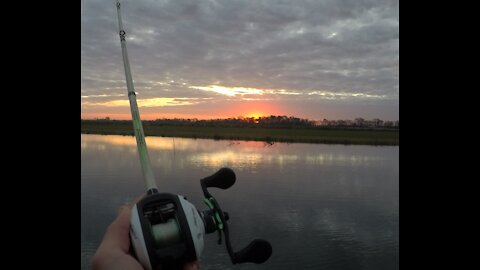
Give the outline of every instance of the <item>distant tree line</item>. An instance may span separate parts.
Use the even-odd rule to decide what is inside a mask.
[[[155,120],[153,124],[168,125],[184,125],[191,126],[226,127],[277,127],[281,128],[298,127],[312,127],[316,124],[314,122],[307,119],[303,119],[295,117],[279,116],[269,116],[267,117],[240,117],[236,118],[216,119],[205,120],[193,119],[159,119]]]
[[[394,128],[398,129],[399,127],[399,120],[393,121],[384,121],[380,119],[376,118],[371,120],[366,120],[362,118],[357,118],[353,120],[330,120],[324,119],[320,122],[317,122],[317,125],[325,126],[344,127],[356,127],[377,128]]]
[[[362,118],[357,118],[353,120],[330,120],[324,119],[320,121],[317,121],[290,116],[274,116],[256,117],[242,117],[222,119],[201,120],[194,118],[183,119],[183,118],[147,120],[142,121],[145,126],[191,126],[214,127],[254,127],[277,128],[338,128],[371,129],[399,129],[399,121],[385,121],[378,119],[366,120]],[[128,120],[112,120],[108,117],[103,119],[87,120],[81,120],[84,121],[89,121],[108,122],[112,125],[112,122],[131,122]]]

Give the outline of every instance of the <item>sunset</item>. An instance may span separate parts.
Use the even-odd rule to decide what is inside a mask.
[[[81,270],[122,269],[128,270],[181,269],[333,269],[395,270],[399,264],[399,0],[381,0],[81,0]]]
[[[268,115],[287,115],[316,120],[329,119],[379,118],[385,120],[398,120],[399,86],[398,5],[382,1],[338,1],[260,1],[150,1],[124,1],[122,8],[131,69],[142,119],[148,120],[172,117],[206,119]],[[81,47],[81,117],[85,119],[108,117],[112,119],[128,119],[129,111],[125,79],[115,17],[111,9],[111,1],[82,0],[81,21],[82,26]]]

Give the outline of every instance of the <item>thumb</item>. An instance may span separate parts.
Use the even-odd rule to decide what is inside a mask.
[[[130,243],[129,233],[130,227],[130,221],[131,211],[130,207],[123,206],[119,209],[117,218],[112,223],[108,228],[103,241],[105,245],[111,248],[119,248],[123,251],[127,253],[129,249]]]

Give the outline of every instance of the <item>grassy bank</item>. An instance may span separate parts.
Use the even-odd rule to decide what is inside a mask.
[[[364,130],[342,129],[300,128],[281,128],[235,127],[220,127],[186,126],[156,125],[144,123],[145,136],[179,137],[192,138],[203,138],[223,140],[246,140],[276,142],[291,142],[314,143],[337,144],[389,145],[399,145],[399,130]],[[133,135],[133,128],[131,122],[101,121],[82,121],[81,129],[81,133],[88,134],[119,135]]]

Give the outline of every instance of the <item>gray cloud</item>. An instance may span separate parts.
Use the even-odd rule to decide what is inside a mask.
[[[264,89],[276,89],[301,93],[301,95],[264,95],[256,98],[280,101],[292,111],[284,114],[304,114],[312,118],[334,117],[333,109],[348,118],[359,117],[380,117],[393,120],[398,119],[399,77],[399,28],[398,1],[340,0],[323,1],[301,0],[292,1],[274,0],[253,1],[237,0],[222,1],[208,0],[149,0],[127,1],[122,2],[122,14],[127,35],[127,44],[136,90],[142,98],[174,97],[203,98],[212,98],[216,100],[194,105],[193,111],[208,115],[208,105],[234,99],[217,93],[199,90],[189,87],[214,85]],[[92,96],[89,101],[101,102],[118,99],[118,95],[126,92],[114,1],[82,0],[81,33],[82,96]],[[323,92],[334,93],[362,93],[367,97],[385,97],[371,99],[354,96],[337,100],[327,99],[321,95],[308,95],[308,93]],[[186,110],[184,105],[177,110]],[[309,106],[300,109],[296,106]]]

